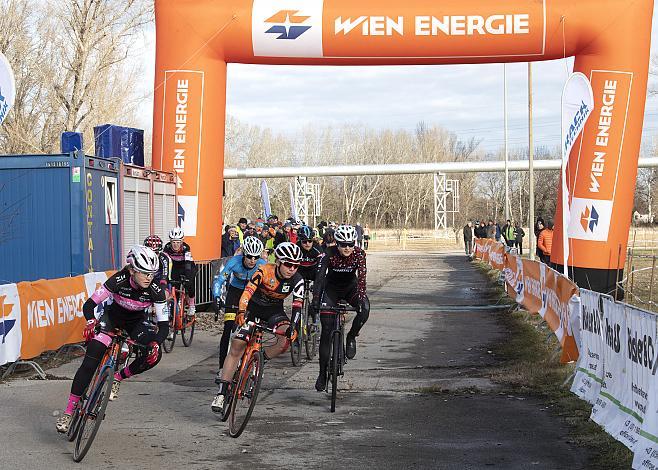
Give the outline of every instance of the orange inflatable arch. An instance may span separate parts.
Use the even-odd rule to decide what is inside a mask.
[[[569,181],[573,181],[571,213],[581,220],[582,230],[569,234],[571,247],[568,263],[578,284],[607,292],[614,284],[617,268],[623,267],[631,217],[647,85],[653,0],[496,0],[446,1],[404,0],[155,0],[157,38],[153,138],[153,167],[178,173],[181,222],[198,259],[218,259],[220,250],[227,63],[341,65],[442,64],[540,61],[575,56],[575,69],[590,78],[594,94],[595,108],[568,160]],[[562,265],[561,207],[557,209],[552,261]]]

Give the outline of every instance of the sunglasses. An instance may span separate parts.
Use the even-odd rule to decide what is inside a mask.
[[[290,262],[281,262],[282,265],[290,269],[295,269],[299,267],[299,264]]]
[[[338,246],[342,248],[352,248],[356,245],[353,243],[337,243]]]
[[[313,243],[313,240],[302,240],[301,243]]]
[[[246,259],[256,260],[260,258],[260,256],[256,255],[255,256],[249,255],[244,255]]]
[[[134,271],[137,273],[146,278],[150,278],[151,279],[155,277],[156,273],[147,273],[139,271]]]

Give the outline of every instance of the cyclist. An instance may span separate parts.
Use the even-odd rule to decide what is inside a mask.
[[[366,292],[366,253],[356,246],[357,234],[355,228],[350,225],[341,225],[336,228],[334,235],[337,246],[328,248],[320,263],[314,285],[314,291],[312,308],[320,311],[322,327],[320,340],[319,355],[320,372],[315,385],[317,391],[322,391],[326,389],[327,374],[330,352],[331,335],[334,325],[331,311],[323,312],[322,307],[337,307],[339,300],[344,300],[357,310],[356,316],[353,320],[351,328],[346,337],[346,348],[345,353],[348,359],[353,359],[356,354],[356,338],[368,318],[370,307]]]
[[[161,238],[157,235],[151,235],[144,240],[144,246],[151,248],[158,256],[159,260],[159,269],[155,276],[154,281],[160,284],[165,289],[167,289],[169,284],[172,265],[172,261],[169,255],[163,252],[163,243]]]
[[[190,246],[184,242],[184,231],[179,227],[175,227],[170,230],[169,235],[170,242],[166,244],[163,250],[172,260],[172,267],[170,276],[171,280],[180,282],[182,276],[186,277],[185,287],[188,304],[188,309],[187,313],[188,317],[195,317],[195,283],[196,267],[191,252]]]
[[[306,287],[310,286],[315,279],[319,263],[324,254],[314,243],[313,230],[308,226],[304,225],[299,228],[298,235],[298,240],[297,244],[300,248],[302,257],[298,271],[302,276],[306,282]],[[316,311],[310,308],[313,321],[315,324],[316,318]]]
[[[68,432],[73,411],[89,384],[112,339],[106,332],[111,331],[115,328],[122,328],[138,343],[149,347],[147,352],[138,348],[136,359],[114,375],[114,381],[109,399],[116,400],[121,381],[152,368],[160,361],[161,356],[160,345],[168,334],[168,315],[165,298],[165,290],[153,279],[159,268],[158,255],[148,247],[136,245],[127,254],[127,265],[108,279],[83,305],[83,313],[87,321],[83,334],[88,343],[86,353],[82,363],[74,377],[66,409],[56,422],[56,430],[62,433]],[[105,308],[99,320],[95,317],[95,308],[107,299],[112,300]],[[157,327],[148,321],[148,310],[151,306],[155,307]],[[97,325],[100,326],[100,332],[95,334]]]
[[[217,312],[225,305],[223,334],[220,341],[219,360],[219,369],[222,369],[227,354],[230,336],[234,326],[239,301],[247,284],[259,266],[268,263],[261,256],[264,249],[263,243],[257,237],[245,237],[242,248],[243,254],[232,256],[213,281],[213,292],[215,308]],[[226,292],[225,301],[221,299],[222,287],[228,280]]]
[[[289,242],[284,242],[275,247],[276,264],[266,264],[259,267],[248,283],[240,299],[236,324],[242,327],[234,336],[231,347],[223,368],[218,391],[211,406],[213,412],[222,413],[229,382],[233,377],[251,334],[250,328],[243,326],[245,322],[245,313],[249,312],[246,320],[251,321],[257,318],[265,322],[277,332],[276,344],[264,348],[265,361],[273,358],[285,352],[295,338],[297,325],[300,316],[304,294],[304,280],[297,271],[301,258],[301,251],[299,247]],[[292,293],[292,322],[286,317],[282,301]],[[280,337],[286,335],[285,339]]]

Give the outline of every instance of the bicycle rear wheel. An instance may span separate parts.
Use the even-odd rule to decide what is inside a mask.
[[[114,378],[114,369],[109,367],[104,367],[96,383],[96,385],[89,395],[89,399],[85,405],[84,412],[81,413],[79,427],[73,454],[74,461],[79,462],[82,460],[90,448],[104,418]]]
[[[342,355],[342,334],[338,331],[333,332],[332,351],[330,364],[331,386],[331,412],[335,412],[338,382],[338,378],[340,371],[340,363]]]
[[[312,317],[309,315],[308,310],[305,313],[306,334],[304,343],[305,343],[306,356],[308,360],[312,360],[315,356],[317,352],[318,340],[318,333],[319,329],[316,322],[312,322]]]
[[[163,343],[163,348],[166,353],[170,353],[174,348],[177,334],[176,325],[177,306],[176,302],[170,301],[169,318],[170,316],[169,325],[169,334],[165,339]]]
[[[230,436],[235,438],[239,437],[245,428],[255,406],[262,379],[263,369],[263,353],[259,350],[251,355],[247,364],[242,371],[238,381],[233,390],[233,394],[231,401],[229,419],[229,432]]]

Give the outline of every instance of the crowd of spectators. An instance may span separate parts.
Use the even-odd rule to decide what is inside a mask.
[[[246,236],[256,236],[262,241],[269,259],[273,263],[273,251],[276,246],[283,242],[297,243],[297,232],[304,223],[291,217],[281,222],[276,215],[270,215],[267,219],[259,218],[252,220],[243,217],[238,220],[237,224],[225,224],[221,245],[221,258],[235,256]],[[339,224],[335,222],[321,221],[313,230],[315,240],[318,246],[324,248],[335,245],[333,234],[335,229]],[[354,226],[357,233],[357,245],[367,251],[370,238],[370,231],[368,225],[362,226],[358,221]]]

